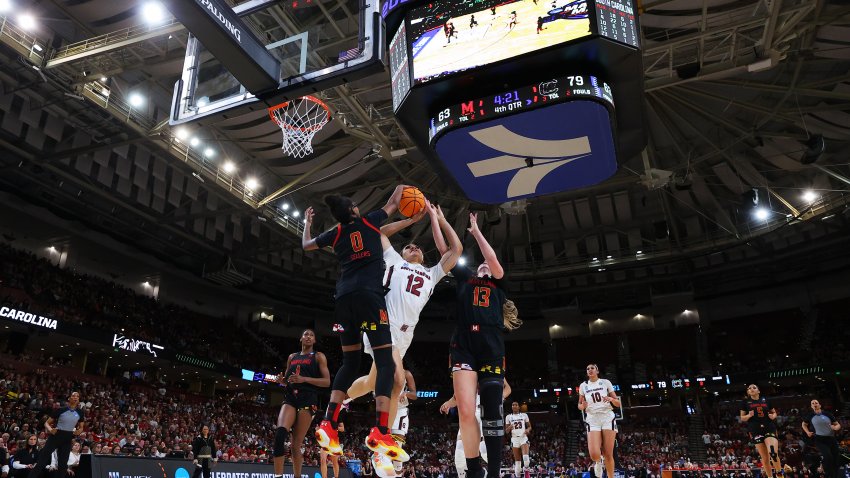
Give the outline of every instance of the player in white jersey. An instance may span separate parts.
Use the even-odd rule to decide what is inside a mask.
[[[620,401],[616,394],[610,381],[599,377],[599,370],[597,364],[589,364],[586,369],[588,380],[582,383],[579,388],[579,410],[585,412],[585,423],[587,431],[588,450],[591,458],[594,462],[594,473],[597,478],[602,478],[604,457],[604,465],[609,478],[613,478],[615,469],[614,452],[617,429],[613,407],[620,407]]]
[[[426,201],[426,206],[422,212],[411,218],[385,225],[381,228],[384,260],[386,265],[384,283],[388,291],[385,297],[393,344],[393,356],[396,364],[395,383],[392,396],[397,398],[405,385],[405,376],[402,360],[412,341],[415,327],[418,323],[419,317],[438,282],[454,267],[462,252],[462,244],[457,234],[448,222],[439,206],[435,207]],[[402,255],[397,253],[387,238],[418,221],[427,213],[430,217],[432,233],[437,241],[442,244],[448,241],[448,249],[443,253],[439,263],[431,267],[423,266],[424,257],[423,252],[416,244],[407,244],[402,251]],[[376,371],[374,363],[368,375],[357,379],[347,391],[350,400],[374,391]],[[399,404],[398,400],[391,400],[388,415],[388,423],[394,423]],[[390,474],[393,470],[392,460],[387,459],[382,462],[384,469],[380,471]],[[367,336],[363,335],[364,349],[367,353],[372,354],[372,349]],[[376,473],[380,470],[376,467]]]
[[[458,475],[458,478],[466,478],[466,459],[464,451],[461,432],[459,428],[457,436],[455,455],[455,463]],[[476,395],[476,410],[475,415],[479,425],[481,438],[479,448],[479,453],[482,461],[486,464],[488,460],[487,452],[483,438],[483,429],[481,419],[481,412],[480,395]],[[456,399],[453,397],[440,406],[440,412],[443,414],[448,414],[450,409],[457,406]],[[503,382],[503,399],[506,399],[511,393],[511,387],[505,379]]]
[[[531,430],[531,426],[528,414],[520,412],[520,404],[516,401],[512,403],[512,413],[507,415],[505,419],[505,427],[506,433],[511,433],[511,446],[514,459],[514,471],[517,478],[521,477],[521,469],[530,467],[529,444],[528,436]]]

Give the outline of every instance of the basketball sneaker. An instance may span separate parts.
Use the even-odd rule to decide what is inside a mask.
[[[330,454],[339,456],[343,455],[343,451],[339,441],[337,430],[333,429],[330,422],[324,419],[316,429],[315,434],[316,441],[321,449]]]
[[[600,459],[600,460],[594,463],[594,474],[596,478],[602,478],[604,470],[602,459]]]
[[[390,434],[381,434],[377,427],[373,427],[365,440],[365,444],[371,451],[385,455],[392,459],[403,463],[409,461],[409,456],[396,442]]]
[[[376,474],[379,478],[391,478],[396,476],[395,468],[392,461],[388,456],[375,452],[374,451],[371,458],[372,464]]]

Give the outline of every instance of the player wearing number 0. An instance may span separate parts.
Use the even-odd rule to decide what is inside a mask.
[[[450,361],[455,399],[457,403],[468,478],[480,478],[484,474],[479,458],[479,445],[482,429],[486,448],[491,459],[488,465],[489,477],[500,477],[500,461],[504,432],[502,409],[503,378],[505,371],[503,330],[517,328],[521,323],[516,317],[516,308],[508,315],[504,307],[509,303],[500,282],[505,273],[494,251],[478,227],[476,214],[470,213],[468,232],[475,238],[484,259],[475,272],[465,267],[457,266],[451,271],[456,279],[457,324],[450,343]],[[477,393],[481,393],[482,421],[480,429],[475,414]]]
[[[528,436],[531,430],[531,426],[528,414],[520,412],[519,402],[512,402],[512,413],[506,416],[505,423],[506,431],[511,433],[511,446],[514,459],[514,466],[515,476],[519,478],[522,467],[527,469],[530,465],[529,446]]]
[[[777,453],[779,449],[775,420],[778,413],[765,397],[761,397],[757,384],[750,384],[747,389],[747,399],[742,402],[740,409],[740,421],[746,424],[751,439],[755,444],[763,465],[764,471],[768,477],[774,477],[774,470],[783,470]]]
[[[383,256],[386,267],[384,286],[388,291],[385,296],[393,345],[393,356],[396,368],[392,397],[399,397],[405,384],[405,377],[402,360],[412,342],[415,328],[419,320],[419,316],[430,298],[434,288],[445,275],[454,267],[462,252],[462,243],[439,207],[435,207],[426,201],[424,210],[411,218],[386,225],[381,228],[382,235]],[[444,248],[440,248],[441,258],[439,263],[431,267],[425,267],[423,252],[416,244],[407,244],[399,255],[387,238],[420,220],[427,213],[430,217],[432,233],[438,244],[445,245],[444,233],[450,244]],[[368,375],[357,379],[347,391],[348,396],[354,399],[374,390],[376,372],[374,364]],[[383,459],[381,463],[374,463],[377,474],[392,475],[394,465],[388,460]],[[389,419],[391,424],[395,419],[399,403],[395,398],[389,406]],[[367,353],[372,354],[371,340],[367,335],[364,339],[364,348]]]
[[[599,370],[597,364],[589,364],[586,369],[588,380],[582,383],[579,388],[579,410],[584,411],[587,434],[588,451],[594,463],[594,473],[597,478],[602,478],[604,456],[604,467],[609,478],[613,478],[615,470],[614,452],[617,430],[613,407],[620,407],[620,401],[616,394],[610,381],[599,377]]]
[[[316,438],[320,447],[331,454],[341,455],[342,451],[337,432],[340,410],[347,391],[358,375],[361,359],[361,336],[364,331],[371,341],[376,369],[376,426],[372,428],[364,443],[371,450],[404,462],[410,458],[388,433],[389,407],[395,369],[392,350],[392,341],[382,282],[384,267],[380,225],[397,210],[404,186],[398,186],[384,207],[362,216],[356,204],[348,197],[333,195],[325,197],[325,201],[338,225],[313,239],[310,231],[314,215],[312,206],[305,213],[305,225],[301,246],[306,252],[331,246],[340,262],[341,273],[336,285],[334,330],[339,332],[343,358],[332,384],[332,391],[324,419],[316,430]]]

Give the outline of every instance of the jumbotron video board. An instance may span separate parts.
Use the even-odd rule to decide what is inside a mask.
[[[491,204],[589,186],[605,180],[616,172],[618,163],[640,152],[646,144],[643,107],[643,79],[639,32],[633,0],[388,0],[381,6],[387,29],[394,112],[409,135],[446,172],[450,174],[471,200]]]

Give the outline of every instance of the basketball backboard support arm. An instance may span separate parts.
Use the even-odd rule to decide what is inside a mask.
[[[307,30],[297,33],[290,32],[290,36],[263,46],[266,51],[289,46],[289,53],[284,59],[292,64],[287,74],[280,66],[275,89],[254,94],[236,75],[230,75],[241,84],[222,95],[206,95],[198,90],[202,69],[210,55],[217,57],[200,38],[190,34],[182,75],[175,85],[169,124],[174,125],[192,122],[204,124],[262,109],[286,101],[332,88],[383,71],[385,67],[385,30],[380,14],[380,3],[376,0],[360,0],[360,6],[356,47],[341,54],[339,62],[328,66],[315,64],[315,55],[311,41],[316,42]],[[261,11],[280,2],[264,0],[255,0],[238,5],[231,10],[237,16],[244,17]],[[216,57],[225,71],[230,72],[225,63]],[[311,67],[307,65],[308,59],[313,63]],[[190,0],[201,4],[203,0]],[[293,52],[292,47],[301,47]],[[244,50],[239,54],[246,55]]]
[[[237,13],[221,0],[164,0],[165,6],[190,32],[193,36],[200,40],[204,45],[247,90],[256,95],[276,88],[279,81],[280,64],[247,27]]]

